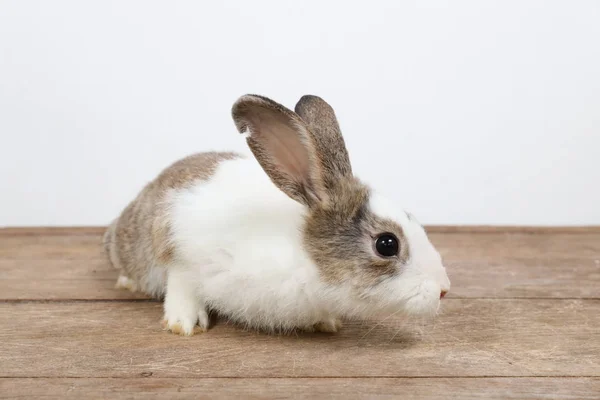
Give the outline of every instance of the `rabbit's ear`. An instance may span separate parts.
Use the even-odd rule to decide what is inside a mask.
[[[327,188],[331,188],[341,177],[353,175],[350,160],[340,128],[335,114],[333,109],[329,104],[319,97],[311,95],[305,95],[296,104],[295,111],[302,119],[306,124],[313,135],[319,157],[321,161],[324,172],[324,182]]]
[[[240,133],[247,133],[247,142],[254,155],[264,170],[277,187],[291,198],[307,206],[311,207],[328,200],[323,180],[322,158],[317,152],[317,147],[314,137],[303,120],[297,114],[283,106],[265,97],[254,95],[245,95],[238,99],[232,109],[232,116]]]

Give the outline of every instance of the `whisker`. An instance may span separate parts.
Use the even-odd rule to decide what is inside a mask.
[[[388,342],[388,344],[390,344],[400,332],[401,330],[402,332],[403,327],[400,327],[395,333],[392,337]]]
[[[382,320],[378,322],[363,335],[360,340],[364,339],[367,335],[371,333],[375,328],[387,320],[401,312],[402,311],[401,309],[391,314]]]

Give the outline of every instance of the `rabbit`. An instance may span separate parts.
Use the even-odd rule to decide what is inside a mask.
[[[402,312],[408,315],[436,315],[441,299],[450,289],[450,282],[440,256],[422,227],[411,214],[405,212],[354,176],[345,143],[333,108],[320,97],[309,95],[301,97],[293,111],[264,96],[243,95],[232,106],[232,116],[238,131],[245,136],[249,150],[247,155],[230,152],[209,152],[192,155],[172,164],[143,189],[106,231],[104,243],[108,258],[120,272],[117,287],[145,293],[164,301],[164,329],[186,336],[207,331],[212,311],[248,328],[273,332],[306,331],[337,332],[343,319],[357,319]]]

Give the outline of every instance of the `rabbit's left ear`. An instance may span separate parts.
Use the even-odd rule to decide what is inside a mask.
[[[277,103],[265,97],[254,95],[245,95],[238,99],[232,109],[232,116],[240,133],[248,132],[247,142],[254,155],[268,176],[279,189],[291,198],[309,207],[314,207],[327,201],[328,197],[325,189],[323,161],[325,154],[320,154],[320,149],[306,124],[296,113]]]
[[[312,95],[305,95],[298,102],[295,107],[295,111],[307,125],[309,130],[313,136],[320,162],[324,170],[323,177],[326,187],[331,188],[342,177],[353,175],[350,161],[341,130],[334,111],[332,107],[320,97]]]

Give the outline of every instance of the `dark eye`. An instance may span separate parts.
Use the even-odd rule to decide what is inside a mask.
[[[397,238],[393,234],[389,233],[384,233],[377,237],[375,245],[376,250],[381,256],[385,257],[389,257],[396,256],[399,251],[399,243]]]

